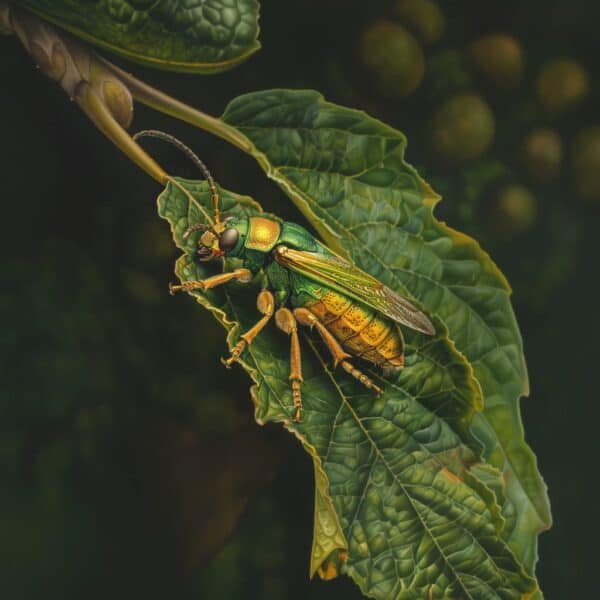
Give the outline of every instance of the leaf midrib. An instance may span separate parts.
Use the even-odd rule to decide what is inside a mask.
[[[482,322],[484,326],[493,337],[496,343],[495,347],[486,351],[483,356],[506,346],[499,343],[497,337],[489,327],[482,319],[481,315],[466,303],[461,297],[454,293],[450,287],[446,287],[460,303],[467,307],[468,312],[476,316],[476,318]],[[310,206],[315,214],[324,211],[318,206],[316,211],[314,205],[296,185],[290,181],[286,181],[285,184],[292,189]],[[529,492],[522,483],[520,477],[515,477],[520,488],[534,510],[541,522],[544,522]],[[498,445],[502,450],[505,461],[509,466],[511,471],[516,474],[518,473],[505,447],[498,436]],[[359,247],[365,247],[367,251],[370,255],[375,257],[375,261],[382,265],[383,269],[389,272],[394,279],[397,279],[395,275],[391,269],[375,256],[368,247],[362,245]],[[424,275],[417,274],[407,270],[403,271],[431,282],[438,287],[443,287],[439,283]],[[344,227],[342,227],[342,231],[346,232],[347,236],[356,240],[357,238]],[[273,167],[273,171],[279,175],[281,172],[279,167]],[[508,356],[512,370],[517,371],[515,366]],[[479,358],[471,363],[474,365],[481,360]],[[489,423],[483,412],[482,417]],[[333,219],[335,223],[339,224],[338,219]],[[518,373],[520,381],[523,377]],[[510,403],[515,400],[507,399]],[[322,173],[327,174],[327,172],[319,171]],[[403,269],[397,267],[398,271]],[[411,235],[408,231],[406,235]],[[495,432],[495,430],[491,424],[490,425]],[[358,245],[358,241],[354,242]],[[262,155],[262,152],[257,149]]]
[[[343,407],[347,407],[353,418],[368,441],[375,453],[375,460],[379,459],[398,485],[409,502],[415,515],[426,533],[434,544],[441,558],[455,576],[468,598],[473,599],[454,566],[446,555],[422,516],[417,505],[422,504],[427,510],[438,514],[435,509],[417,499],[410,496],[407,490],[410,485],[405,485],[401,480],[401,474],[395,474],[392,470],[367,429],[366,429],[339,386],[332,373],[325,365],[321,356],[311,341],[309,341],[312,351],[321,363],[328,377],[334,385],[341,400],[336,416],[336,421]],[[283,414],[287,414],[286,408],[282,401],[282,397],[272,386],[263,372],[259,362],[250,347],[248,351],[256,367],[249,367],[261,376],[260,383],[264,384],[269,391],[271,397],[275,399]],[[460,527],[481,550],[485,556],[489,557],[495,573],[502,581],[506,581],[506,577],[493,560],[493,556],[487,552],[480,542],[468,529]],[[229,294],[225,290],[225,297],[227,305],[239,324],[237,312]],[[481,513],[476,513],[461,504],[459,500],[450,497],[451,501],[462,508],[467,508],[472,515],[482,517]],[[407,399],[418,402],[413,395],[409,394],[406,390],[401,390]],[[435,459],[435,455],[416,440],[414,441]],[[357,511],[351,522],[355,522],[363,502],[359,502]],[[480,581],[480,577],[470,576],[467,572],[467,576]],[[188,204],[188,220],[190,215],[191,204]],[[435,365],[439,363],[428,357]],[[372,472],[374,462],[369,470]],[[368,475],[366,485],[368,485],[369,477]],[[409,434],[413,440],[413,436]]]
[[[288,168],[294,169],[295,167],[273,165],[266,154],[256,146],[252,140],[246,136],[250,145],[261,158],[258,162],[263,166],[268,176],[283,184],[284,188],[290,189],[309,207],[315,215],[325,212],[320,206],[316,206],[293,181],[286,179],[283,169]],[[470,306],[457,294],[449,287],[445,287],[460,303],[467,307],[468,312],[473,314],[479,320],[492,336],[497,345],[492,349],[488,349],[482,356],[484,357],[494,351],[499,349],[502,353],[506,355],[503,349],[506,345],[502,345],[495,334],[483,320],[482,316]],[[523,484],[519,476],[515,477],[521,490],[541,522],[543,521],[536,504],[533,500],[532,496]],[[518,472],[505,447],[498,436],[498,447],[501,448],[505,463],[516,476]],[[375,261],[382,265],[385,270],[389,272],[395,281],[397,278],[393,271],[375,256]],[[524,378],[507,354],[508,361],[513,371],[517,373],[520,381]],[[345,227],[341,226],[342,230],[349,237],[355,240],[355,244],[359,245],[356,236]],[[442,287],[439,283],[435,282],[430,278],[404,270],[410,274],[415,275],[433,283],[438,287]],[[322,130],[326,128],[296,128],[276,126],[279,129],[305,129],[309,131]],[[247,130],[254,126],[245,125],[241,122],[233,125],[241,131],[245,129]],[[328,224],[327,229],[331,230],[333,234],[341,238],[338,232],[334,232]],[[312,171],[326,175],[332,173],[325,171]],[[382,139],[396,139],[403,141],[397,137],[388,138],[382,135]],[[490,426],[495,431],[483,413],[482,417]],[[329,128],[333,131],[339,133],[344,131],[334,128]],[[282,103],[282,106],[293,106],[293,103]],[[256,113],[255,115],[270,109],[270,106]],[[354,178],[340,173],[342,177]],[[498,291],[502,291],[502,288],[493,288],[489,287]],[[483,359],[479,358],[472,363],[474,364]],[[375,255],[367,248],[367,250],[371,256]],[[339,225],[337,218],[332,220]],[[515,400],[506,398],[509,403]],[[354,134],[368,136],[371,134]],[[395,147],[392,153],[398,149]],[[224,122],[228,122],[226,118]],[[407,235],[411,235],[408,231]]]
[[[377,456],[399,486],[413,509],[415,516],[419,521],[427,534],[437,549],[441,558],[451,571],[470,600],[475,600],[464,585],[455,568],[440,546],[437,540],[423,519],[415,504],[415,500],[410,495],[407,490],[405,485],[394,472],[389,465],[366,428],[363,425],[361,420],[350,404],[347,400],[333,374],[327,366],[311,341],[309,341],[314,353],[321,363],[322,367],[335,388],[340,398],[341,404],[346,407],[370,444],[376,455]],[[486,556],[490,556],[491,561],[497,573],[502,580],[504,578],[493,559],[482,546],[469,530],[461,527],[480,548]],[[351,532],[351,527],[355,522],[361,507],[361,504],[359,500],[351,525],[347,531]],[[372,472],[375,460],[371,465],[370,472]],[[408,398],[415,401],[412,397],[405,392]],[[461,506],[464,509],[470,511],[469,507]],[[425,448],[424,449],[430,454],[432,453]],[[362,497],[364,502],[364,490]]]

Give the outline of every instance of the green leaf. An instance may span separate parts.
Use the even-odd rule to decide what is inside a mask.
[[[501,272],[475,241],[435,219],[432,211],[439,198],[404,160],[406,140],[401,133],[361,112],[330,104],[314,91],[273,90],[244,95],[231,102],[221,119],[247,137],[253,145],[251,152],[269,176],[277,182],[329,245],[350,257],[355,263],[397,291],[410,294],[445,323],[457,348],[468,359],[483,390],[485,409],[473,422],[473,433],[485,444],[485,459],[502,472],[505,486],[504,514],[509,520],[506,536],[516,554],[533,574],[537,555],[537,535],[552,524],[546,487],[538,471],[535,456],[525,442],[519,410],[519,397],[529,391],[521,338],[509,299],[510,289]]]
[[[343,372],[331,372],[323,346],[308,332],[302,339],[304,421],[298,425],[292,421],[293,403],[289,380],[289,340],[271,324],[243,354],[241,363],[254,380],[253,397],[257,422],[278,421],[298,437],[314,461],[316,478],[315,534],[311,569],[329,578],[341,569],[354,578],[365,594],[375,598],[419,598],[521,599],[536,589],[535,581],[527,576],[501,535],[504,521],[491,486],[487,487],[475,473],[479,466],[465,426],[481,401],[480,391],[467,362],[448,339],[443,324],[436,319],[437,336],[433,339],[416,333],[407,338],[406,365],[395,380],[385,381],[375,372],[369,372],[385,390],[379,399]],[[159,214],[170,222],[176,244],[184,251],[175,268],[181,281],[202,279],[214,272],[214,266],[194,261],[195,239],[182,239],[188,225],[203,221],[198,202],[210,211],[211,200],[207,184],[178,180],[169,183],[158,199]],[[193,294],[227,329],[230,349],[241,334],[260,318],[254,304],[259,288],[252,284],[229,284],[202,294]],[[261,210],[253,200],[221,190],[222,208],[226,215],[251,215]]]
[[[17,0],[16,4],[24,6],[42,17],[88,41],[137,62],[161,69],[199,73],[217,72],[228,69],[244,61],[259,48],[258,35],[258,0],[208,0],[204,1],[158,0]]]

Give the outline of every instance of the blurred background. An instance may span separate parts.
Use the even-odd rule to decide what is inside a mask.
[[[4,599],[79,598],[359,599],[358,589],[345,577],[330,582],[308,581],[313,502],[312,464],[294,439],[277,426],[258,427],[253,421],[248,378],[238,367],[226,372],[218,360],[227,351],[221,327],[188,297],[169,297],[167,290],[177,255],[166,224],[156,216],[157,186],[107,142],[55,85],[41,75],[14,38],[0,38],[2,227],[0,458],[0,593]],[[316,88],[332,101],[362,109],[404,131],[409,138],[408,159],[444,197],[436,215],[478,239],[505,272],[514,289],[513,301],[522,330],[531,379],[531,397],[521,402],[526,433],[550,490],[555,526],[540,537],[539,579],[548,599],[589,597],[596,584],[598,529],[595,503],[598,416],[596,342],[600,333],[598,259],[600,255],[600,38],[597,31],[600,5],[589,0],[429,1],[265,0],[262,4],[262,50],[239,69],[207,78],[155,72],[129,65],[140,77],[213,114],[221,114],[228,100],[241,93],[269,87]],[[179,136],[199,153],[223,187],[250,195],[285,218],[302,221],[290,203],[249,158],[218,140],[139,106],[133,128],[160,128]],[[170,149],[155,145],[151,149],[167,169],[184,176],[195,175]]]

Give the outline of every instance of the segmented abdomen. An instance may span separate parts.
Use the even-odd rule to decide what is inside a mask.
[[[403,366],[403,342],[402,335],[397,325],[389,319],[382,316],[374,310],[353,300],[331,289],[323,293],[319,299],[303,305],[320,320],[350,354],[357,356],[382,367],[398,368]]]

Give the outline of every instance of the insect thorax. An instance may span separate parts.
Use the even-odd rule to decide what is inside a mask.
[[[249,250],[254,250],[265,253],[270,252],[275,246],[279,240],[282,226],[280,222],[268,217],[251,217],[248,221],[248,230],[245,244],[245,248]]]
[[[252,262],[264,264],[270,261],[268,256],[277,245],[284,245],[297,249],[313,252],[319,251],[319,247],[314,237],[303,227],[295,223],[283,221],[272,215],[265,214],[244,218],[236,218],[229,221],[228,226],[237,229],[239,236],[238,244],[227,255],[244,259],[252,257]],[[264,259],[260,259],[260,254],[264,255]]]

